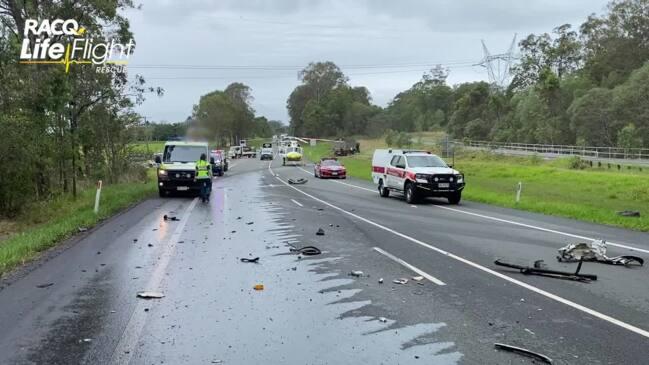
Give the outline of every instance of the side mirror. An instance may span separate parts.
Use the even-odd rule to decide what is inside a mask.
[[[210,164],[215,164],[215,159],[212,157],[210,157]]]
[[[447,164],[448,168],[451,168],[452,170],[453,166],[452,164],[448,164],[448,166]]]
[[[157,164],[161,164],[161,160],[160,156],[155,156],[155,161]]]

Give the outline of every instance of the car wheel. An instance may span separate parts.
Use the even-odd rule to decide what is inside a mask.
[[[451,195],[447,197],[449,204],[456,205],[460,203],[461,199],[461,192],[459,192]]]
[[[318,176],[316,171],[314,168],[314,177],[317,178]]]
[[[417,195],[416,186],[412,183],[408,182],[405,188],[405,195],[407,203],[412,204],[416,204],[418,199]]]
[[[379,183],[378,188],[380,196],[386,198],[384,197],[389,197],[390,192],[383,184],[383,180],[380,180]]]

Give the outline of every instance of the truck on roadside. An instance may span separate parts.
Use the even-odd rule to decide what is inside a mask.
[[[196,178],[196,162],[200,159],[201,155],[210,156],[208,146],[207,142],[167,141],[165,145],[162,156],[157,156],[155,161],[158,165],[157,170],[157,177],[159,196],[163,197],[175,192],[189,192],[196,195],[200,194],[201,184]],[[214,164],[214,159],[210,157],[210,164]],[[210,168],[210,179],[212,176],[212,172]]]
[[[465,184],[464,175],[445,162],[439,157],[427,151],[380,149],[374,151],[372,162],[372,178],[377,187],[381,197],[388,197],[391,192],[402,193],[409,204],[415,204],[423,197],[442,197],[448,199],[449,204],[459,204]]]

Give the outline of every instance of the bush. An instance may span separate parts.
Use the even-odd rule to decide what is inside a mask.
[[[583,161],[580,157],[574,156],[575,157],[570,157],[568,160],[568,167],[569,169],[582,170],[590,166],[588,162],[584,160]]]

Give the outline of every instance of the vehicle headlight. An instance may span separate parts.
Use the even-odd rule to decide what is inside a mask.
[[[464,176],[462,175],[456,175],[457,183],[463,183],[464,181]]]
[[[161,176],[165,176],[167,175],[167,171],[162,169],[160,169],[159,171],[158,169],[158,174]]]
[[[415,174],[416,181],[419,183],[428,183],[428,181],[429,175],[425,174]]]

